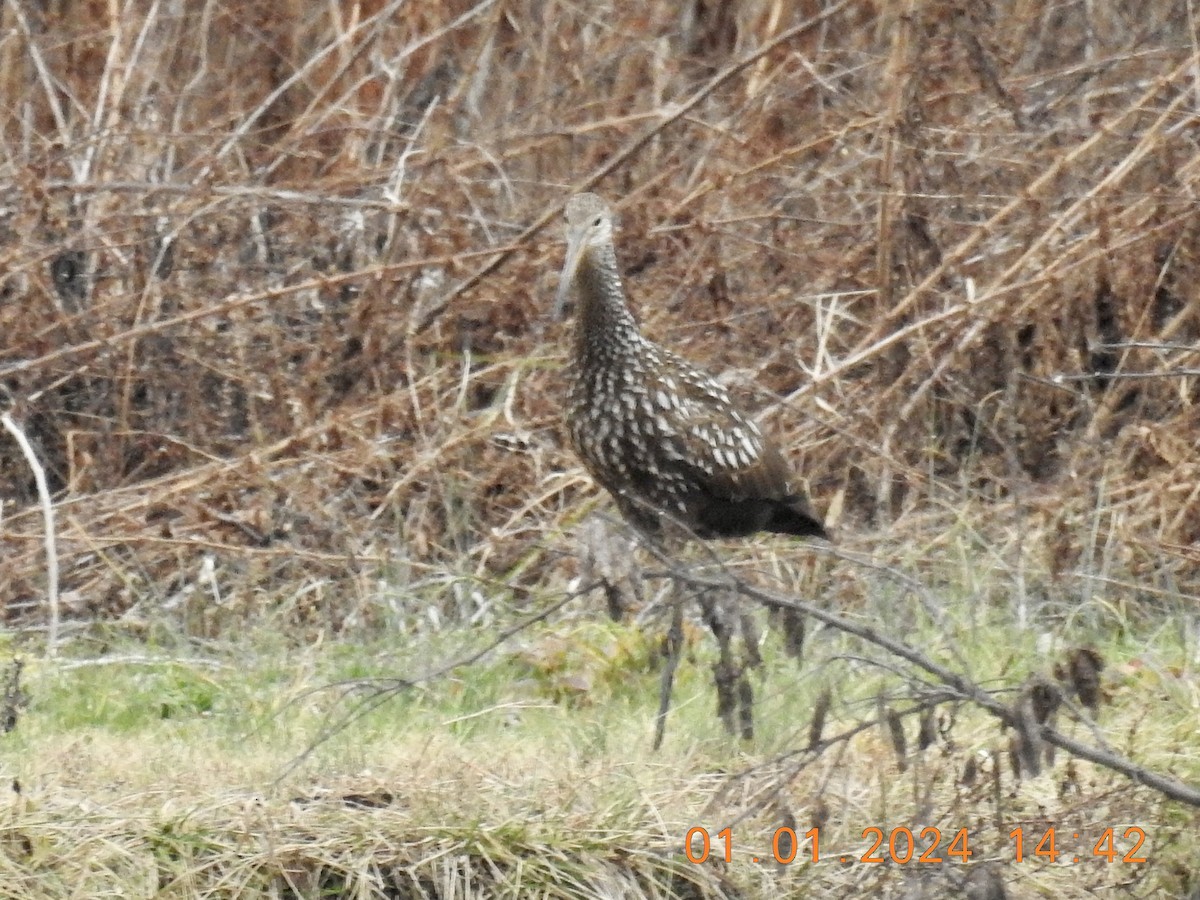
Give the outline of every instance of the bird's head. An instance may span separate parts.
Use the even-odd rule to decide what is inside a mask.
[[[565,212],[567,244],[566,257],[555,298],[554,315],[560,319],[565,313],[572,285],[580,268],[592,253],[612,242],[614,226],[612,213],[606,203],[594,193],[581,193],[572,196],[566,204]]]

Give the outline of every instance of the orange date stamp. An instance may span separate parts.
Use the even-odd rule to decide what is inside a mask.
[[[779,864],[827,862],[881,864],[889,861],[896,864],[965,863],[974,855],[967,828],[944,832],[933,825],[915,831],[905,825],[888,830],[874,826],[862,829],[863,844],[851,851],[828,852],[822,847],[820,827],[814,827],[802,832],[784,825],[774,831],[769,859]],[[1139,826],[1110,826],[1093,835],[1074,831],[1057,833],[1054,826],[1038,829],[1017,826],[1008,834],[1014,862],[1041,861],[1051,863],[1078,863],[1088,859],[1135,864],[1148,862],[1143,852],[1147,832]],[[685,837],[684,852],[688,861],[695,864],[706,863],[715,854],[725,862],[731,862],[734,849],[734,838],[731,826],[712,834],[702,826],[689,828]],[[759,857],[752,857],[751,862],[760,862]]]

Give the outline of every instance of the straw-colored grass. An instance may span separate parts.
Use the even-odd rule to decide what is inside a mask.
[[[1190,882],[1195,816],[1099,766],[1060,758],[1037,777],[1014,778],[1009,749],[1011,735],[963,703],[937,705],[927,748],[919,749],[914,703],[886,672],[861,659],[852,680],[836,677],[856,645],[835,633],[818,632],[803,667],[769,647],[765,666],[755,681],[760,695],[756,740],[743,744],[713,729],[703,642],[685,660],[664,749],[649,751],[658,677],[644,665],[642,632],[631,626],[603,626],[575,617],[555,628],[539,627],[462,675],[430,681],[330,732],[328,724],[368,698],[364,690],[400,673],[413,674],[480,636],[416,636],[406,647],[329,645],[285,652],[258,634],[220,655],[160,651],[99,662],[31,663],[24,680],[26,704],[0,758],[7,779],[1,881],[11,897],[107,896],[423,896],[759,896],[794,886],[809,896],[879,895],[899,890],[953,891],[989,870],[1008,884],[1009,896],[1089,896],[1124,885],[1137,895],[1180,894]],[[1179,750],[1195,743],[1195,677],[1174,632],[1164,628],[1142,645],[1105,648],[1112,673],[1098,722],[1120,749],[1147,765],[1195,782],[1200,764]],[[983,626],[958,622],[954,636],[1002,635],[1010,644],[963,642],[978,678],[1012,680],[1033,639],[993,621]],[[872,829],[912,829],[921,854],[940,830],[943,850],[966,828],[970,858],[938,853],[941,863],[865,863]],[[824,733],[857,732],[814,757],[805,753],[816,695],[831,685],[837,700]],[[785,825],[802,834],[817,825],[821,862],[812,863],[806,841],[790,866],[771,862],[773,833]],[[712,858],[706,865],[687,861],[683,838],[693,826],[708,829]],[[909,745],[901,756],[885,727],[862,727],[886,709],[898,714]],[[1061,856],[1054,864],[1035,854],[1034,846],[1052,824]],[[1096,843],[1114,827],[1118,862],[1095,857]],[[937,639],[935,627],[917,614],[911,638],[918,644]],[[1016,863],[1013,830],[1026,834],[1025,861]],[[1146,831],[1143,853],[1134,854],[1132,826]],[[355,678],[358,691],[320,688]],[[716,861],[725,853],[724,827],[732,842],[729,864]]]

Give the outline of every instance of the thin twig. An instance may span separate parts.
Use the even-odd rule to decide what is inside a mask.
[[[800,36],[850,5],[850,0],[841,0],[816,15],[786,30],[748,55],[726,67],[680,104],[617,152],[576,185],[569,193],[589,190],[605,177],[621,168],[657,136],[689,113],[725,83],[776,49]],[[418,311],[410,325],[410,337],[424,332],[455,299],[473,288],[503,265],[530,239],[562,213],[563,205],[559,204],[545,211],[518,235],[507,249],[496,248],[497,256],[458,284],[437,301]]]
[[[837,630],[856,636],[877,646],[934,676],[940,682],[1011,727],[1019,729],[1023,723],[1018,712],[963,675],[936,663],[925,654],[901,641],[801,600],[761,589],[740,580],[728,580],[696,577],[682,570],[676,575],[692,587],[704,589],[731,589],[769,606],[797,610]],[[1139,783],[1157,790],[1171,799],[1200,808],[1200,789],[1148,769],[1117,753],[1088,745],[1067,736],[1047,725],[1041,725],[1040,739],[1073,755],[1122,774]]]
[[[56,657],[58,648],[60,616],[59,593],[59,573],[54,509],[44,469],[24,431],[7,411],[0,415],[0,421],[18,444],[34,476],[43,518],[45,555],[46,553],[48,616],[47,650],[50,657]]]
[[[1048,380],[1052,382],[1084,382],[1102,379],[1106,381],[1137,380],[1168,378],[1195,377],[1200,376],[1200,369],[1165,369],[1158,371],[1119,372],[1098,372],[1075,374],[1065,374],[1059,373],[1048,376]]]

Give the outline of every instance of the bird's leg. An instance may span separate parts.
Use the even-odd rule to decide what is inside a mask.
[[[743,649],[743,659],[747,668],[758,668],[764,663],[760,652],[761,636],[760,630],[752,611],[743,607],[739,607],[739,623]]]
[[[780,623],[784,639],[784,649],[788,656],[798,660],[802,660],[806,631],[806,623],[804,615],[797,610],[786,608],[780,611]]]
[[[753,689],[748,670],[762,663],[758,645],[758,630],[751,613],[744,611],[739,613],[734,598],[720,590],[704,589],[695,595],[703,621],[713,635],[718,649],[718,658],[713,667],[714,684],[717,692],[717,714],[729,734],[739,734],[745,740],[753,739]],[[689,595],[685,590],[682,577],[672,577],[670,591],[671,622],[665,641],[666,656],[660,686],[660,701],[657,716],[654,749],[659,749],[664,738],[667,716],[670,710],[674,679],[683,649],[683,615]],[[743,650],[741,659],[735,651],[734,640],[740,633]],[[656,548],[661,559],[666,555],[665,546],[656,540]]]
[[[666,636],[666,655],[660,685],[660,700],[656,720],[656,727],[653,748],[656,752],[661,746],[664,738],[667,716],[669,712],[675,674],[682,652],[684,636],[683,631],[683,616],[684,600],[677,581],[673,579],[670,602],[671,606],[671,623]]]
[[[706,589],[698,595],[703,619],[713,634],[718,646],[718,660],[714,665],[714,682],[717,693],[717,713],[729,734],[738,734],[749,741],[753,736],[753,691],[747,671],[759,657],[755,636],[757,632],[747,614],[736,617],[741,633],[746,656],[744,660],[737,658],[733,646],[735,614],[729,596]]]
[[[739,673],[737,688],[740,735],[742,739],[748,741],[753,739],[754,735],[753,708],[754,697],[753,690],[747,671],[744,667]]]

